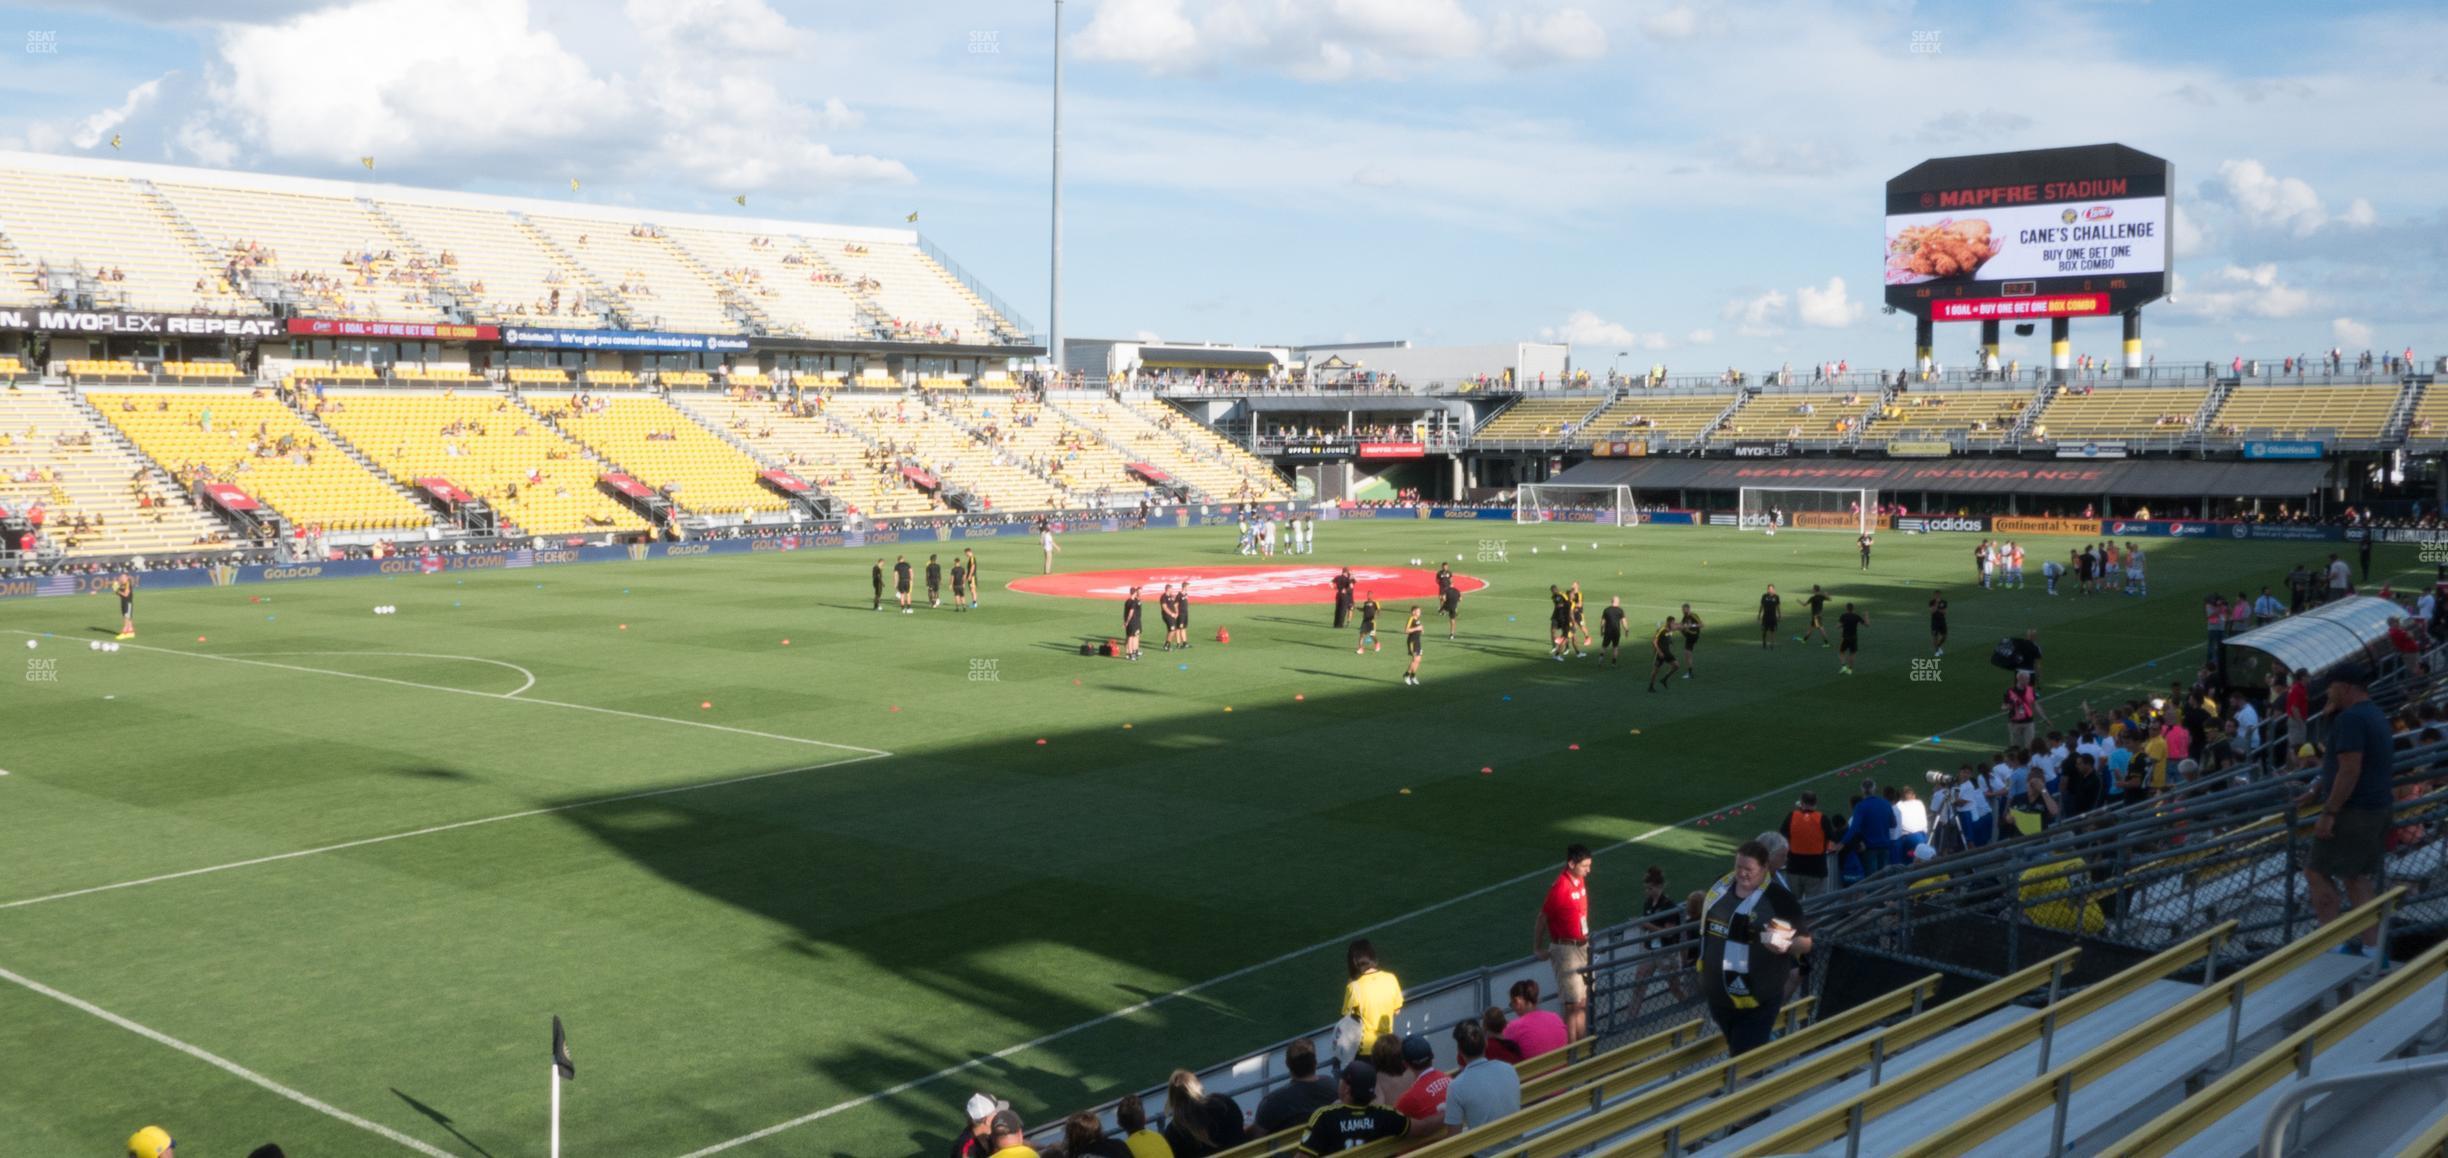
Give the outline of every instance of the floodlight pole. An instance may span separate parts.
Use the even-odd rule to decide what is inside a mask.
[[[1048,363],[1057,381],[1064,371],[1061,316],[1062,266],[1062,61],[1060,49],[1063,0],[1054,0],[1052,132],[1052,184],[1051,197],[1049,327],[1047,346]]]

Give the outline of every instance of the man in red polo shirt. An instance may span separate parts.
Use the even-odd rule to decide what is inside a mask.
[[[1563,869],[1551,885],[1534,925],[1533,955],[1552,963],[1558,985],[1558,993],[1572,1040],[1586,1036],[1587,970],[1589,962],[1589,909],[1586,880],[1595,863],[1589,848],[1576,842],[1568,848]]]

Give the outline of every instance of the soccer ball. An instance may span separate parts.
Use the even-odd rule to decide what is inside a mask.
[[[37,640],[30,639],[26,641],[26,647],[29,649],[37,649],[39,645]]]
[[[100,641],[89,641],[89,649],[97,652],[101,650],[103,645]]]

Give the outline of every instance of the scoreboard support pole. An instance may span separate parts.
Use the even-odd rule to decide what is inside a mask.
[[[2143,361],[2140,309],[2129,309],[2123,315],[2123,352],[2124,374],[2126,378],[2136,378],[2142,375]]]
[[[1975,369],[1985,376],[1991,365],[1999,363],[2000,343],[2000,322],[1996,320],[1985,320],[1980,323],[1981,364]]]
[[[1934,359],[1934,319],[1926,314],[1915,317],[1915,343],[1916,347],[1915,364],[1916,375],[1925,376],[1930,372]]]
[[[2052,317],[2050,327],[2053,382],[2061,384],[2068,380],[2072,362],[2070,333],[2071,329],[2071,318],[2063,316]]]

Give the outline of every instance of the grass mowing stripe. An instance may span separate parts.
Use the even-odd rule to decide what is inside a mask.
[[[786,742],[826,747],[878,756],[891,755],[883,750],[854,745],[776,734],[714,723],[654,715],[592,705],[519,697],[517,693],[493,693],[351,672],[306,667],[235,656],[177,650],[124,643],[120,646],[158,654],[211,660],[384,683],[418,689],[548,706],[714,730]],[[8,633],[33,637],[43,633],[14,629]],[[445,658],[474,658],[455,656]]]
[[[311,848],[1,903],[0,911],[197,876],[501,822],[654,797],[748,783],[883,758],[892,754],[881,751],[817,764],[752,774],[699,784],[678,785],[462,821]]]
[[[886,1088],[687,1153],[681,1158],[705,1158],[904,1093],[949,1077],[1145,1011],[1178,998],[1189,996],[1351,941],[1520,884],[1550,872],[1553,866],[1542,867],[1207,979]],[[1899,746],[1733,802],[1738,805],[1785,793],[1868,763],[1913,750],[1922,743]],[[2050,693],[2043,699],[2064,697],[2193,651],[2197,645],[2190,645]],[[1597,849],[1594,855],[1602,856],[1645,843],[1659,834],[1689,826],[1714,814],[1703,812]],[[2004,715],[1998,710],[1934,734],[1940,738],[1988,723]]]
[[[455,1158],[451,1153],[367,1119],[358,1116],[279,1083],[220,1056],[109,1011],[91,1003],[0,967],[0,980],[4,980],[213,1065],[223,1071],[291,1101],[433,1158]]]

